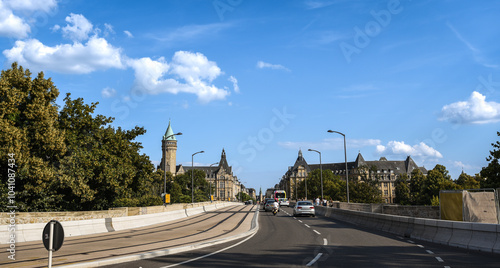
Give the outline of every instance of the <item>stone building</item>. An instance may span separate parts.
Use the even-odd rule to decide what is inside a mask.
[[[214,194],[214,200],[228,200],[235,201],[240,197],[236,195],[241,191],[245,191],[245,187],[232,172],[232,168],[227,162],[225,150],[222,149],[221,157],[217,165],[211,166],[194,166],[194,169],[200,170],[205,172],[206,180],[211,184],[213,196]],[[165,170],[164,165],[166,165],[166,170],[175,176],[186,173],[193,168],[190,166],[183,166],[182,164],[176,165],[176,161],[177,141],[175,137],[170,121],[166,131],[166,132],[162,139],[162,157],[160,165],[157,167],[160,169]]]
[[[423,167],[419,167],[410,156],[403,160],[393,161],[382,157],[378,160],[374,161],[366,161],[359,152],[355,162],[347,162],[348,176],[350,180],[354,179],[358,180],[364,177],[373,179],[378,178],[380,182],[379,188],[381,192],[383,200],[387,203],[393,203],[395,195],[395,181],[401,174],[408,174],[409,178],[413,169],[420,169],[424,175],[427,175],[427,170]],[[320,169],[320,164],[308,164],[303,156],[302,152],[300,149],[294,166],[290,166],[280,181],[279,188],[287,191],[292,199],[295,199],[296,184],[302,182],[308,175],[312,171],[316,169]],[[345,180],[345,162],[339,163],[322,163],[322,170],[331,170],[335,175],[339,175]]]

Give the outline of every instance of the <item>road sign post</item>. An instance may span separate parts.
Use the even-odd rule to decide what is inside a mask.
[[[45,247],[49,251],[48,260],[48,267],[51,268],[52,266],[52,256],[53,252],[59,250],[63,244],[64,238],[64,231],[62,226],[59,222],[55,220],[51,220],[51,221],[47,223],[43,231],[42,236],[42,240]]]

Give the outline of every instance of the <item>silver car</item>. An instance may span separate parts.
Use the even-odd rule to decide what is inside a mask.
[[[293,216],[304,215],[309,215],[315,217],[315,209],[313,203],[309,201],[298,201],[294,207],[293,210]]]
[[[273,211],[274,208],[278,209],[279,212],[279,203],[277,201],[273,200],[268,200],[266,203],[264,208],[266,212],[269,211]]]

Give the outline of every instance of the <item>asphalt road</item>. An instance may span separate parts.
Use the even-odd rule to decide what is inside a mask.
[[[369,229],[361,228],[351,224],[321,217],[292,217],[291,208],[285,208],[274,217],[270,212],[259,211],[259,231],[254,236],[236,241],[194,251],[135,262],[126,263],[109,267],[141,268],[178,267],[302,267],[306,266],[317,267],[455,267],[500,267],[500,255],[471,252],[461,249],[413,240]]]

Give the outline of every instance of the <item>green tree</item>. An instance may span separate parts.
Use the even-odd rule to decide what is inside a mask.
[[[409,205],[411,204],[410,195],[409,180],[408,176],[406,173],[402,174],[396,179],[395,184],[395,194],[394,203],[404,205]]]
[[[192,179],[191,175],[193,170],[188,170],[186,173],[175,176],[175,184],[176,182],[181,190],[180,194],[176,189],[175,194],[178,195],[174,200],[181,203],[191,203],[192,194],[194,198],[194,202],[202,202],[209,201],[209,185],[206,179],[206,174],[202,171],[194,168],[193,179],[194,185],[194,189],[193,194],[192,191]]]
[[[61,173],[58,177],[59,185],[59,191],[63,197],[61,201],[64,207],[73,210],[87,210],[104,209],[117,206],[132,206],[144,204],[150,205],[161,204],[161,198],[154,194],[152,186],[160,184],[158,175],[154,175],[154,167],[148,156],[138,153],[142,147],[140,143],[134,142],[135,138],[147,132],[144,128],[136,127],[131,130],[123,130],[119,127],[115,129],[109,125],[113,122],[113,118],[100,115],[93,115],[98,103],[85,104],[82,98],[72,100],[69,93],[65,99],[65,105],[62,109],[59,116],[59,125],[66,130],[66,143],[69,150],[61,163]]]
[[[484,179],[481,184],[481,188],[500,188],[500,165],[499,161],[500,155],[500,141],[495,141],[497,142],[490,144],[493,146],[493,150],[489,151],[490,155],[486,159],[489,163],[487,167],[483,167],[480,172],[480,176]],[[500,136],[500,132],[497,132],[497,136]]]
[[[420,169],[415,169],[411,172],[410,183],[410,200],[412,205],[423,205],[425,202],[422,191],[425,186],[424,185],[425,176],[423,174]]]
[[[378,187],[378,183],[376,180],[372,180],[353,180],[349,182],[349,196],[350,202],[357,203],[382,203],[382,197],[380,189]]]
[[[480,181],[473,177],[463,172],[462,172],[456,182],[456,183],[460,188],[461,189],[478,189],[482,186],[480,186]]]
[[[420,189],[418,194],[419,198],[416,205],[431,205],[434,197],[438,197],[441,190],[455,190],[459,188],[452,180],[450,175],[446,168],[442,165],[437,164],[432,170],[428,171],[428,174],[421,179]]]
[[[42,211],[59,209],[57,201],[60,197],[56,193],[58,185],[54,178],[58,173],[58,168],[61,159],[67,151],[64,141],[64,131],[58,128],[57,121],[58,115],[56,101],[59,94],[58,90],[50,79],[46,79],[41,71],[36,78],[31,79],[31,73],[13,62],[11,69],[1,71],[0,84],[0,127],[2,131],[0,135],[0,157],[4,160],[8,159],[8,154],[13,154],[15,161],[15,189],[11,188],[16,192],[15,200],[19,211]],[[2,176],[1,198],[4,203],[7,199],[6,193],[7,176]],[[1,170],[7,171],[7,161],[1,161],[0,166]]]

